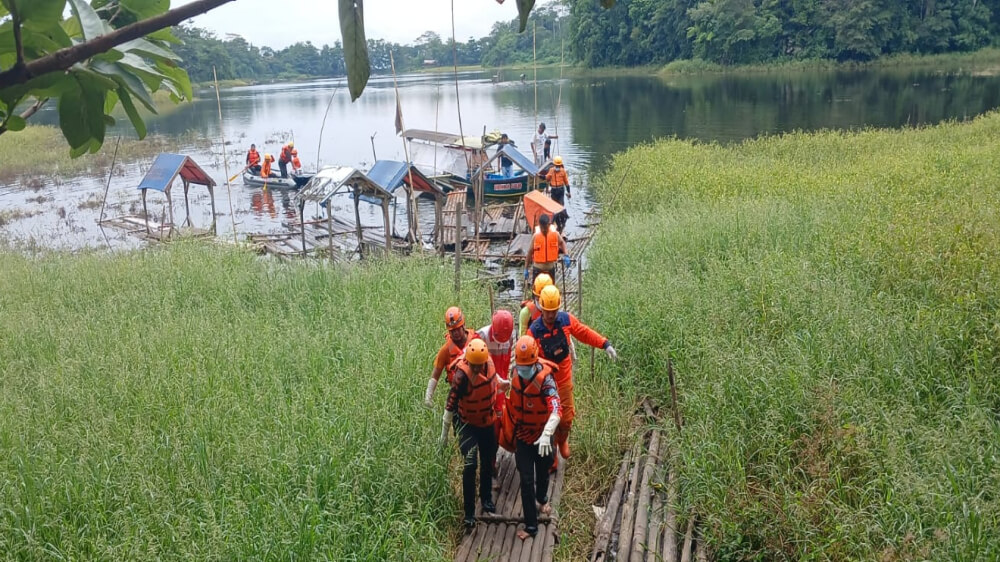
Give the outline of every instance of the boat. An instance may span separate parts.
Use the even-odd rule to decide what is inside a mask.
[[[407,129],[401,134],[410,142],[411,154],[414,164],[430,178],[445,186],[457,189],[471,186],[475,178],[481,173],[483,182],[483,196],[489,198],[509,198],[522,196],[533,188],[542,189],[546,185],[531,159],[520,153],[511,145],[501,146],[492,156],[486,151],[497,144],[499,133],[493,133],[480,137],[462,137],[456,134],[416,129]],[[510,176],[504,176],[491,166],[503,152],[518,170]]]
[[[244,184],[249,186],[260,187],[265,185],[269,188],[278,189],[298,189],[306,184],[312,178],[314,174],[310,172],[306,172],[297,174],[292,174],[287,178],[276,177],[264,178],[258,175],[245,171],[242,176]]]

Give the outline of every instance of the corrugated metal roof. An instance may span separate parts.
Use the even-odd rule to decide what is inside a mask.
[[[139,184],[138,190],[152,189],[164,192],[170,187],[174,179],[179,175],[190,183],[209,186],[215,186],[216,182],[188,156],[168,153],[160,153]]]

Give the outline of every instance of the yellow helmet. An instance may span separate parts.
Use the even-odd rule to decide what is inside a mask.
[[[272,161],[274,160],[273,156],[269,153],[266,153],[264,157],[265,160],[268,161]]]
[[[542,290],[546,287],[554,284],[552,277],[546,273],[540,273],[535,279],[533,285],[533,293],[535,297],[540,296]]]
[[[288,147],[292,148],[294,147],[294,143],[295,142],[291,141],[288,143]]]
[[[561,305],[561,293],[555,285],[551,285],[546,287],[541,291],[539,299],[540,303],[540,308],[545,311],[558,311]]]
[[[489,356],[487,345],[485,341],[477,338],[472,340],[467,344],[464,355],[467,362],[471,365],[482,365],[487,363]]]
[[[552,163],[558,166],[562,166],[563,164],[563,158],[560,156],[555,156]]]

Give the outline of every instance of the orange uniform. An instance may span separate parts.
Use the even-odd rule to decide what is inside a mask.
[[[532,246],[533,248],[532,261],[536,265],[555,262],[559,259],[560,251],[560,235],[554,228],[550,228],[547,233],[536,232],[533,237]]]
[[[266,178],[270,177],[273,158],[265,158],[262,166],[261,173],[261,177]]]
[[[446,371],[446,380],[451,384],[452,374],[452,366],[454,362],[463,352],[465,348],[459,348],[452,340],[450,334],[445,335],[446,342],[439,350],[435,358],[434,367],[442,369]],[[474,338],[478,338],[478,335],[475,331],[466,329],[466,344]]]
[[[259,165],[261,161],[260,153],[255,149],[251,148],[248,152],[246,159],[247,166],[251,167]]]
[[[503,419],[500,443],[506,449],[514,452],[516,440],[531,444],[540,437],[552,412],[561,413],[561,397],[558,393],[553,376],[557,373],[558,367],[553,363],[540,358],[541,368],[529,382],[516,375],[511,377],[511,389]]]
[[[451,390],[449,394],[446,409],[450,411],[458,411],[461,422],[478,427],[487,427],[494,426],[497,418],[497,413],[494,407],[497,395],[498,382],[496,370],[492,360],[488,360],[486,370],[475,375],[465,357],[458,357],[448,369],[452,374]]]
[[[546,174],[545,178],[550,188],[567,187],[569,184],[568,174],[563,166],[553,166]]]

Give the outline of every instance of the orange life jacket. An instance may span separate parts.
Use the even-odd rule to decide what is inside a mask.
[[[533,237],[533,255],[532,259],[533,263],[544,263],[555,262],[559,257],[559,246],[560,236],[551,226],[547,233],[544,234],[540,232],[535,233]]]
[[[298,169],[302,167],[300,159],[296,156],[292,157],[292,162],[293,168]]]
[[[564,167],[560,166],[553,166],[546,175],[546,180],[550,187],[564,187],[569,184],[568,175]]]
[[[280,161],[287,163],[290,162],[292,157],[291,152],[292,148],[287,145],[282,147],[281,152],[279,157]]]
[[[467,424],[477,427],[486,427],[493,426],[496,420],[495,405],[498,385],[495,368],[492,362],[487,363],[488,367],[486,371],[478,374],[473,374],[471,367],[463,356],[453,362],[452,372],[460,371],[465,375],[469,390],[467,394],[460,398],[458,404],[458,410],[461,421]]]
[[[254,149],[249,149],[247,157],[247,162],[249,166],[255,166],[260,164],[261,158],[259,153]]]
[[[460,347],[455,344],[451,338],[450,333],[446,333],[445,336],[446,341],[445,345],[448,351],[449,357],[445,371],[446,377],[446,381],[451,384],[454,368],[456,361],[464,352],[464,347]],[[472,330],[466,329],[466,345],[474,338],[479,338],[478,333]]]
[[[533,299],[529,299],[521,302],[521,307],[523,308],[527,307],[529,311],[530,315],[530,323],[540,317],[541,311],[536,305]]]
[[[265,159],[262,165],[261,173],[261,177],[266,178],[270,176],[271,170],[271,166],[272,160],[268,159]]]
[[[544,359],[538,359],[542,367],[531,380],[526,382],[518,375],[511,376],[511,389],[506,408],[505,431],[508,437],[515,437],[526,443],[532,443],[539,438],[550,415],[546,396],[541,392],[545,378],[550,375],[554,376],[558,369],[557,365]]]

